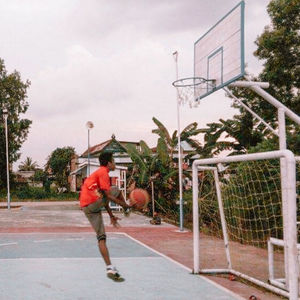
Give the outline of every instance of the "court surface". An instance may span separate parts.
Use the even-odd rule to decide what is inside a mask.
[[[108,233],[108,245],[112,262],[119,270],[127,281],[120,283],[113,282],[106,277],[104,262],[99,254],[94,233],[42,233],[20,234],[5,233],[0,235],[0,299],[10,300],[21,299],[31,300],[42,299],[79,299],[83,300],[90,299],[131,299],[167,300],[220,299],[229,300],[242,298],[200,276],[191,274],[189,269],[169,259],[125,234]]]

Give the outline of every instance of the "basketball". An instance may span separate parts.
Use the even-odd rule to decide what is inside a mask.
[[[134,206],[139,209],[145,209],[150,199],[150,197],[147,191],[143,189],[139,188],[135,188],[137,189],[132,190],[129,196],[130,200],[130,204]]]

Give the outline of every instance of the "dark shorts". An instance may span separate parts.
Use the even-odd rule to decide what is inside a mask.
[[[92,203],[89,205],[82,208],[86,216],[96,233],[98,241],[107,239],[106,238],[105,230],[104,226],[102,214],[102,208],[103,208],[105,204],[105,200],[103,199],[98,199],[97,201]]]
[[[98,241],[102,240],[106,240],[106,236],[105,231],[102,214],[102,210],[108,201],[109,200],[105,197],[101,198],[87,206],[82,208],[86,216],[96,233]],[[113,186],[112,185],[110,192],[114,197],[118,197],[120,193],[120,191],[117,187]]]

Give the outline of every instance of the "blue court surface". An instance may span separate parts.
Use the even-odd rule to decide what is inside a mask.
[[[28,300],[49,299],[53,300],[64,299],[80,300],[95,299],[108,300],[112,299],[133,300],[137,299],[164,300],[222,299],[224,300],[241,299],[240,297],[200,276],[190,274],[190,270],[155,251],[124,234],[118,234],[114,233],[108,234],[108,245],[112,262],[127,281],[120,283],[113,282],[106,277],[105,265],[98,251],[95,235],[91,233],[35,233],[27,234],[0,234],[0,299],[11,300],[23,299]]]

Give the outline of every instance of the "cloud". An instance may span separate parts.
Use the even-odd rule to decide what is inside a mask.
[[[201,36],[236,4],[236,0],[221,0],[207,1],[191,0],[187,1],[177,0],[122,0],[106,1],[102,0],[76,1],[63,0],[43,1],[34,0],[22,1],[14,0],[8,1],[0,0],[1,17],[0,21],[1,53],[9,70],[17,69],[25,79],[30,79],[32,84],[29,90],[28,100],[30,105],[26,118],[32,119],[33,123],[28,139],[22,149],[22,157],[31,156],[34,160],[43,161],[56,147],[74,146],[79,154],[86,149],[86,132],[85,123],[90,119],[95,125],[91,136],[94,144],[110,138],[112,132],[120,139],[134,141],[144,139],[154,146],[156,138],[150,131],[155,127],[151,117],[155,116],[160,120],[172,131],[177,128],[176,107],[176,93],[171,84],[175,79],[175,66],[172,54],[176,49],[179,53],[179,77],[188,77],[193,75],[193,44]],[[233,114],[228,101],[221,92],[204,99],[198,109],[181,108],[181,128],[196,120],[201,126]],[[246,60],[254,73],[259,69],[259,64],[252,54],[255,49],[253,41],[267,23],[265,8],[269,0],[246,0]]]

